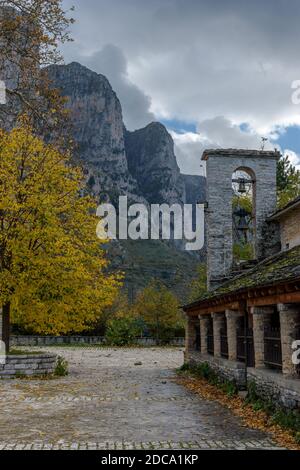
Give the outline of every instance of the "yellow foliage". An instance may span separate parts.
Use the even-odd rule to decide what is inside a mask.
[[[90,327],[101,315],[104,308],[112,304],[120,284],[120,276],[109,275],[105,271],[107,264],[100,241],[96,237],[96,229],[95,202],[89,197],[80,197],[83,180],[82,172],[71,164],[70,155],[64,155],[32,134],[31,129],[25,125],[8,133],[0,129],[0,304],[11,304],[13,322],[39,334],[50,334],[55,335],[82,331]]]
[[[139,293],[133,307],[133,311],[136,312],[136,316],[141,317],[156,333],[158,336],[162,329],[169,328],[180,328],[184,326],[184,320],[179,308],[179,302],[175,295],[163,284],[159,281],[152,281],[144,290]]]

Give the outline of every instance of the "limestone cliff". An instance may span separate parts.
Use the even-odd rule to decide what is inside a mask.
[[[136,191],[136,183],[129,173],[125,151],[124,130],[121,105],[116,95],[106,77],[96,73],[77,63],[65,65],[48,67],[48,74],[53,83],[53,86],[61,91],[62,95],[68,98],[67,105],[70,111],[74,139],[77,145],[77,152],[84,165],[89,190],[101,200],[110,200],[114,202],[118,195],[130,194]]]
[[[186,202],[194,203],[205,198],[205,178],[198,176],[181,175],[176,159],[173,140],[165,127],[159,122],[152,122],[144,128],[133,132],[126,131],[123,122],[121,105],[117,96],[105,76],[98,74],[75,62],[68,65],[52,66],[48,68],[48,74],[53,83],[54,87],[59,89],[63,95],[67,97],[67,105],[70,110],[74,139],[77,145],[77,152],[84,166],[89,190],[102,201],[108,199],[114,202],[117,196],[127,194],[131,200],[153,203],[182,203]]]
[[[186,198],[185,195],[185,185],[178,166],[174,152],[174,144],[172,138],[163,125],[158,122],[152,122],[144,128],[131,132],[126,132],[126,152],[129,170],[138,182],[138,188],[140,193],[151,203],[184,203]]]

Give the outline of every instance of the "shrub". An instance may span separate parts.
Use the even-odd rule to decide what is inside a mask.
[[[54,375],[57,376],[67,376],[68,374],[68,362],[63,358],[64,357],[58,356],[56,361],[56,365],[54,371]]]
[[[254,381],[250,381],[248,382],[247,391],[246,403],[251,403],[256,402],[259,398],[257,393],[257,389],[256,385]]]
[[[114,346],[124,346],[128,345],[133,344],[137,335],[139,331],[136,319],[128,318],[115,318],[111,320],[108,324],[108,326],[105,337],[108,344]]]
[[[248,384],[248,394],[246,400],[247,403],[252,405],[252,408],[256,411],[264,411],[270,418],[271,422],[277,424],[286,429],[293,431],[293,434],[297,443],[300,443],[300,414],[298,410],[287,411],[271,400],[265,400],[260,397],[257,391],[256,385],[254,381],[253,381]]]
[[[283,427],[289,429],[291,429],[297,432],[295,433],[299,435],[300,438],[300,414],[297,410],[291,411],[285,411],[281,409],[277,409],[275,413],[272,416],[272,421],[277,424],[279,424]]]

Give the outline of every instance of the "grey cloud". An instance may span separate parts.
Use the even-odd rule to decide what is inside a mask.
[[[124,121],[126,126],[129,130],[133,130],[143,126],[154,120],[154,115],[149,111],[151,104],[150,98],[141,90],[129,80],[127,70],[127,61],[121,49],[111,44],[104,46],[101,50],[96,52],[90,56],[81,58],[81,62],[93,70],[106,76],[117,94],[122,105]]]
[[[127,81],[131,81],[132,100],[145,108],[145,100],[134,89],[134,84],[152,98],[152,109],[157,119],[162,117],[190,119],[199,122],[222,114],[233,122],[249,122],[255,128],[260,130],[291,123],[300,123],[299,107],[291,104],[291,81],[300,78],[300,65],[297,60],[300,37],[299,19],[300,15],[300,2],[296,0],[276,0],[265,2],[258,0],[170,0],[152,0],[148,2],[135,0],[65,0],[66,6],[75,3],[77,23],[74,28],[75,44],[64,48],[66,59],[78,60],[81,55],[91,55],[110,43],[120,48],[125,54],[128,61]],[[134,123],[140,118],[138,113],[133,119]]]
[[[262,136],[251,130],[244,131],[238,126],[234,124],[223,116],[219,116],[210,120],[206,120],[199,124],[198,128],[198,132],[207,139],[210,143],[216,147],[231,148],[261,149]],[[269,141],[265,143],[265,149],[273,149],[274,145]]]
[[[179,165],[181,172],[185,174],[205,175],[205,165],[201,160],[201,156],[203,152],[207,147],[204,142],[202,142],[200,138],[198,141],[195,139],[189,139],[190,135],[185,135],[184,139],[181,138],[184,136],[172,132],[172,136],[175,144],[174,148],[178,165]]]
[[[66,7],[75,4],[77,22],[72,30],[76,42],[64,47],[65,61],[78,60],[107,75],[122,102],[126,124],[130,128],[140,127],[153,119],[153,112],[157,120],[163,118],[199,122],[198,135],[174,135],[179,164],[184,172],[199,173],[200,156],[204,148],[220,146],[259,148],[261,134],[268,134],[272,129],[292,124],[300,124],[300,107],[291,103],[291,83],[300,78],[299,48],[300,38],[299,18],[300,14],[300,0],[275,0],[262,2],[257,0],[152,0],[148,2],[139,0],[65,0]],[[242,132],[236,124],[248,122],[253,130],[249,132]]]
[[[198,127],[198,134],[190,133],[180,134],[170,131],[175,143],[175,151],[180,168],[184,173],[197,174],[202,174],[205,166],[201,159],[202,154],[205,149],[212,148],[238,148],[261,149],[261,138],[262,136],[253,131],[249,130],[245,131],[241,130],[239,126],[235,125],[229,120],[222,116],[219,116],[215,118],[201,122]],[[274,144],[270,140],[264,144],[266,149],[274,150]]]

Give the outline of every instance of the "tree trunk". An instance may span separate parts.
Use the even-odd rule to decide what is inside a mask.
[[[8,354],[9,350],[10,342],[10,303],[6,303],[3,307],[2,314],[3,315],[2,322],[2,340],[4,341],[6,350],[6,354]]]
[[[158,346],[160,345],[159,330],[159,320],[157,317],[156,326],[156,345]]]

